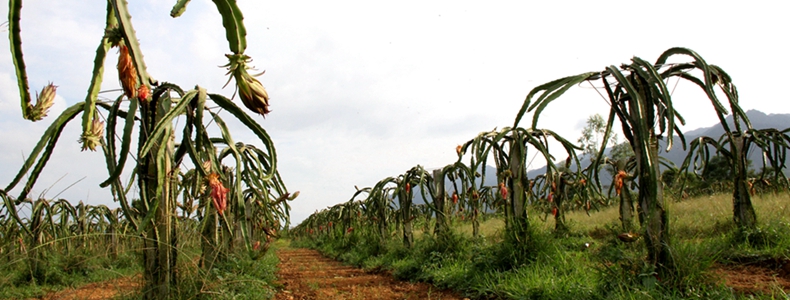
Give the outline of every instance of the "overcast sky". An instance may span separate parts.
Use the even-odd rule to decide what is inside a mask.
[[[266,73],[259,78],[270,94],[272,114],[255,117],[273,138],[279,159],[278,167],[289,190],[302,192],[293,203],[292,218],[295,224],[316,210],[350,199],[357,187],[371,186],[384,177],[398,175],[419,164],[429,168],[441,167],[456,161],[455,147],[479,133],[511,125],[527,93],[535,86],[562,77],[628,62],[634,55],[653,62],[662,51],[675,46],[689,47],[728,72],[739,89],[741,106],[769,113],[789,113],[788,97],[783,94],[790,50],[788,7],[780,1],[720,1],[710,6],[699,1],[473,1],[400,1],[383,4],[379,1],[274,1],[240,0],[248,35],[248,54],[254,59],[253,65]],[[56,106],[45,120],[35,123],[22,120],[17,85],[7,39],[0,40],[0,183],[3,187],[11,180],[49,123],[68,106],[84,100],[91,74],[93,59],[104,29],[105,2],[78,0],[39,1],[24,1],[21,26],[24,51],[31,88],[37,91],[50,81],[59,86]],[[176,83],[187,89],[199,84],[212,92],[232,96],[232,84],[224,89],[227,46],[220,17],[210,0],[193,0],[183,16],[173,20],[168,14],[175,1],[130,1],[130,10],[150,74],[158,80]],[[86,178],[58,196],[69,200],[114,206],[109,191],[97,185],[108,176],[102,153],[80,152],[78,119],[65,130],[50,162],[34,190],[34,196],[54,197],[76,181]],[[575,142],[588,115],[608,112],[608,107],[591,87],[575,87],[542,115],[539,127],[550,128]],[[715,124],[717,119],[707,98],[690,84],[681,82],[673,98],[687,121],[686,130]],[[113,49],[106,62],[103,90],[119,89],[115,67],[118,51]],[[260,145],[251,133],[234,123],[234,140]],[[102,94],[114,100],[118,92]],[[7,15],[7,6],[0,6],[0,14]]]

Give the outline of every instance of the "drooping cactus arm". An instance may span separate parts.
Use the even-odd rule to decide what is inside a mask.
[[[187,4],[191,1],[189,0],[178,0],[171,11],[170,14],[171,17],[176,18],[180,16],[185,12]]]
[[[231,51],[235,54],[243,54],[246,49],[246,30],[243,21],[243,16],[237,5],[235,0],[213,0],[218,10],[222,17],[223,25],[226,30],[226,37]]]
[[[8,25],[9,29],[10,51],[11,51],[18,83],[21,101],[22,116],[26,119],[28,119],[29,111],[31,104],[31,99],[25,64],[22,51],[21,33],[20,24],[22,1],[20,0],[9,0],[9,6]]]
[[[26,198],[27,194],[35,183],[37,179],[53,152],[54,147],[67,123],[77,116],[82,110],[82,104],[76,104],[65,110],[49,127],[45,132],[41,139],[37,144],[19,172],[9,185],[6,187],[5,191],[11,191],[22,178],[30,169],[37,158],[40,158],[29,175],[29,178],[23,190],[18,198],[18,201]]]
[[[96,112],[96,103],[103,79],[104,67],[105,60],[107,53],[111,47],[108,35],[106,33],[102,38],[96,51],[94,62],[93,71],[84,104],[82,120],[83,132],[83,137],[91,134],[93,122]],[[107,2],[107,10],[105,31],[110,30],[118,25],[117,19],[113,10],[111,3]]]

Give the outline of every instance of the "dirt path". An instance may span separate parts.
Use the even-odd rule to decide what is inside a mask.
[[[438,290],[431,285],[423,283],[411,283],[397,280],[388,274],[366,272],[360,269],[342,265],[338,262],[325,257],[315,250],[286,248],[280,248],[277,253],[281,261],[278,273],[278,283],[282,284],[283,288],[274,299],[283,300],[314,299],[465,299],[448,291]]]
[[[88,284],[75,289],[67,289],[52,293],[46,295],[39,299],[54,300],[79,300],[110,299],[137,292],[141,285],[142,277],[140,274],[135,276],[122,277],[116,279]]]
[[[790,292],[790,260],[782,259],[771,259],[763,261],[726,265],[717,265],[713,267],[712,271],[714,275],[718,276],[724,281],[726,285],[732,288],[737,292],[743,294],[748,294],[763,293],[767,295],[780,294]]]

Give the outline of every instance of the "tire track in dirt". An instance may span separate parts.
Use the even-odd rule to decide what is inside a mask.
[[[284,288],[274,297],[278,300],[325,299],[466,299],[451,292],[444,290],[440,290],[430,284],[422,283],[413,283],[397,280],[388,274],[369,272],[360,269],[342,265],[341,263],[325,257],[315,250],[305,249],[281,248],[277,253],[280,260],[277,282]]]

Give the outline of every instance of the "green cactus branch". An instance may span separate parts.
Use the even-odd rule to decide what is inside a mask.
[[[83,135],[88,135],[91,131],[95,114],[97,98],[100,91],[103,78],[105,58],[111,46],[107,33],[118,25],[117,19],[113,10],[110,1],[107,4],[107,10],[105,31],[105,35],[102,37],[96,52],[91,80],[84,103],[83,114],[82,119]]]
[[[31,99],[25,63],[23,57],[20,25],[22,2],[21,0],[9,0],[9,7],[8,24],[9,30],[10,48],[15,68],[21,101],[21,106],[23,118],[30,119],[29,112],[31,108]]]
[[[182,15],[186,10],[186,8],[188,4],[191,0],[178,0],[177,2],[172,9],[170,13],[170,17],[176,18]]]
[[[147,69],[144,61],[142,52],[131,21],[131,16],[128,10],[126,0],[111,0],[112,5],[117,18],[118,26],[122,33],[124,42],[128,48],[138,74],[140,84],[150,84],[155,85],[157,82],[147,73]]]
[[[125,142],[121,145],[121,149],[120,156],[116,165],[115,150],[115,138],[117,118],[120,104],[123,98],[123,95],[116,100],[116,104],[111,109],[107,119],[107,130],[106,139],[109,150],[110,157],[107,160],[113,164],[110,177],[99,185],[102,187],[106,187],[120,177],[126,162],[131,147],[131,143]],[[131,134],[134,127],[134,122],[135,116],[138,106],[138,101],[131,101],[125,121],[122,137],[121,141],[131,141]]]
[[[13,189],[30,169],[35,161],[39,159],[35,167],[31,172],[27,183],[17,199],[18,202],[26,198],[28,193],[37,179],[53,152],[53,149],[67,123],[77,116],[83,109],[83,103],[78,103],[68,108],[50,125],[29,156],[18,173],[5,189],[5,191],[9,191]]]
[[[223,25],[226,31],[226,37],[231,51],[235,54],[243,54],[246,49],[247,44],[246,41],[246,30],[243,21],[243,16],[237,5],[235,0],[213,0],[218,10],[222,17]]]

